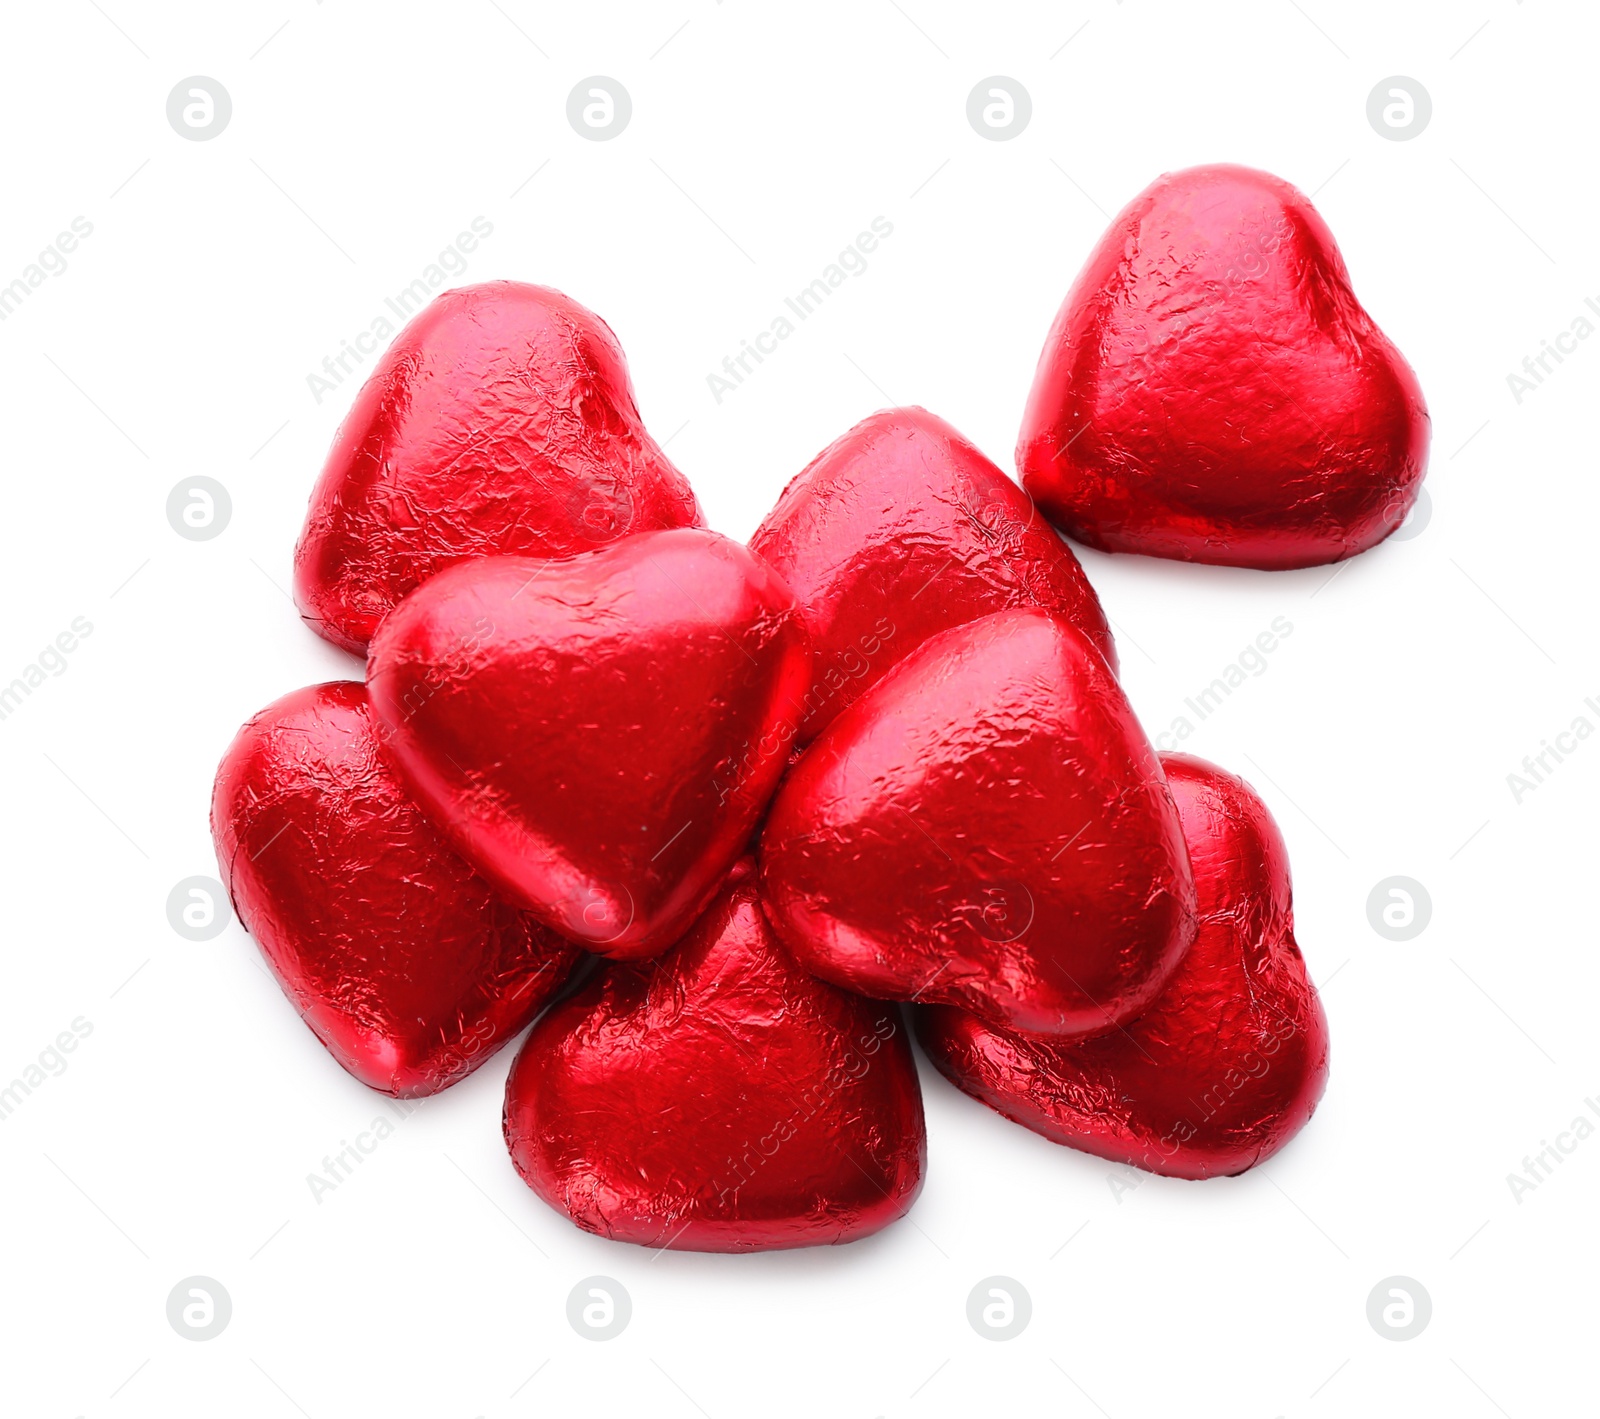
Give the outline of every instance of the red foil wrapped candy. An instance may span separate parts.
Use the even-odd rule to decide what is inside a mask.
[[[279,700],[245,724],[222,760],[215,782],[211,820],[219,865],[237,914],[306,1023],[347,1071],[375,1089],[403,1098],[435,1093],[469,1073],[525,1026],[563,983],[579,953],[525,913],[497,899],[488,883],[457,856],[412,803],[384,755],[364,685],[342,681],[298,690]]]
[[[582,1228],[613,1239],[673,1249],[732,1252],[848,1242],[873,1233],[908,1211],[920,1188],[926,1160],[924,1121],[916,1070],[896,1007],[851,996],[804,973],[775,939],[758,905],[753,874],[740,871],[681,943],[653,963],[608,965],[575,996],[552,1009],[528,1036],[509,1077],[503,1126],[514,1163],[533,1191]]]
[[[1170,1176],[1195,1179],[1240,1173],[1276,1153],[1306,1124],[1322,1094],[1328,1070],[1327,1019],[1294,939],[1287,853],[1268,810],[1244,782],[1209,763],[1185,755],[1163,755],[1167,778],[1182,817],[1198,893],[1201,928],[1193,946],[1152,1008],[1126,1026],[1089,1040],[1064,1044],[993,1027],[964,1011],[936,1006],[919,1013],[918,1035],[936,1066],[962,1090],[1045,1137],[1095,1155]]]
[[[644,533],[562,562],[490,557],[448,569],[411,594],[386,620],[372,644],[368,684],[375,709],[390,733],[389,747],[420,803],[457,849],[514,900],[569,938],[613,959],[643,958],[663,951],[693,923],[745,846],[782,772],[794,721],[808,685],[809,649],[799,610],[780,578],[742,546],[707,530]]]
[[[1291,185],[1261,171],[1216,164],[1162,176],[1119,213],[1069,292],[1048,337],[1022,425],[1016,458],[1025,486],[1047,515],[1074,538],[1101,549],[1265,569],[1302,567],[1346,558],[1373,546],[1399,526],[1418,493],[1426,462],[1430,424],[1415,375],[1356,299],[1332,234],[1306,198]]]
[[[841,711],[932,634],[1000,610],[1035,605],[1077,625],[1116,670],[1115,646],[1097,597],[1073,554],[1018,486],[948,423],[918,407],[875,412],[829,446],[793,479],[750,541],[750,548],[775,568],[793,590],[803,609],[815,652],[812,685],[799,742],[809,742]]]
[[[556,290],[500,280],[444,292],[405,327],[386,351],[343,422],[313,494],[295,557],[296,599],[308,624],[335,644],[362,655],[381,620],[403,596],[439,571],[469,558],[497,554],[564,556],[606,545],[632,532],[699,525],[701,515],[689,485],[644,429],[619,342],[601,319]]]
[[[826,980],[874,997],[960,1004],[994,1023],[1059,1035],[1080,1035],[1132,1019],[1152,1002],[1194,936],[1194,891],[1179,821],[1157,759],[1101,654],[1079,631],[1039,610],[1016,608],[940,633],[925,642],[837,718],[791,770],[772,807],[760,847],[764,900],[779,934],[804,965]]]

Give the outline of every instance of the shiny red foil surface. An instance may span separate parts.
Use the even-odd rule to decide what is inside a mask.
[[[211,821],[218,862],[237,914],[308,1026],[348,1072],[375,1089],[401,1097],[434,1094],[472,1071],[528,1023],[565,980],[580,953],[524,913],[502,902],[416,810],[383,754],[364,686],[341,681],[302,689],[283,697],[244,725],[227,752],[216,776]]]
[[[927,1156],[919,1081],[898,1008],[853,996],[808,976],[777,943],[759,908],[752,874],[728,885],[680,944],[655,962],[607,966],[577,994],[549,1011],[526,1040],[509,1077],[503,1127],[517,1170],[540,1197],[589,1232],[647,1246],[720,1253],[850,1242],[876,1231],[907,1212],[920,1189]]]
[[[1080,1035],[1128,1020],[1150,1005],[1194,936],[1195,898],[1182,832],[1159,763],[1102,656],[1079,631],[1035,608],[1001,612],[930,638],[834,721],[792,769],[772,807],[760,847],[764,900],[779,934],[803,964],[825,979],[873,997],[959,1004],[997,1023],[1058,1035]]]
[[[458,850],[509,896],[573,941],[617,960],[653,956],[672,944],[704,909],[748,840],[783,771],[809,675],[809,647],[798,607],[777,574],[739,544],[702,529],[644,533],[561,562],[489,557],[446,570],[407,597],[383,624],[371,647],[368,686],[391,750],[419,802]]]
[[[1322,1094],[1328,1070],[1328,1031],[1321,1004],[1294,939],[1288,861],[1283,841],[1267,809],[1244,782],[1209,763],[1184,755],[1162,756],[1187,837],[1199,899],[1200,930],[1193,946],[1152,1008],[1125,1027],[1079,1043],[1050,1042],[991,1027],[967,1012],[938,1006],[919,1012],[918,1035],[936,1066],[962,1090],[1048,1138],[1095,1155],[1174,1177],[1197,1179],[1240,1173],[1276,1153],[1306,1124]]]
[[[405,594],[444,568],[484,554],[563,556],[606,545],[634,531],[700,525],[700,513],[690,486],[644,429],[620,345],[603,320],[550,288],[502,281],[450,290],[436,298],[399,333],[356,398],[316,485],[295,556],[296,598],[305,619],[322,636],[361,655],[381,620]]]
[[[1307,198],[1285,181],[1249,168],[1216,164],[1168,174],[1155,181],[1116,217],[1068,294],[1048,337],[1024,417],[1016,457],[1024,484],[1046,514],[1072,537],[1100,549],[1265,569],[1302,567],[1346,558],[1377,544],[1400,524],[1416,497],[1427,459],[1430,423],[1414,373],[1356,300],[1334,238]]]
[[[780,573],[801,603],[814,648],[812,687],[799,741],[808,742],[896,663],[934,633],[1013,606],[1038,606],[1076,624],[1116,669],[1115,647],[1097,597],[1074,556],[1020,488],[953,427],[920,407],[882,410],[859,423],[815,458],[789,485],[750,541],[750,547]]]

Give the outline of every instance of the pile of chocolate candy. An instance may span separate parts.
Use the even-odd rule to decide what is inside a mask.
[[[747,546],[705,529],[691,487],[642,427],[619,344],[601,320],[555,290],[502,281],[444,293],[400,334],[355,402],[315,490],[296,556],[297,600],[314,630],[367,660],[367,677],[290,693],[241,729],[216,777],[212,830],[234,907],[308,1025],[345,1069],[376,1090],[411,1098],[448,1088],[536,1020],[509,1074],[503,1124],[514,1165],[537,1194],[586,1230],[650,1246],[733,1251],[852,1241],[904,1215],[920,1190],[928,1147],[910,1033],[957,1087],[1050,1140],[1185,1179],[1239,1173],[1280,1149],[1311,1116],[1327,1077],[1327,1023],[1295,942],[1285,845],[1266,808],[1242,780],[1199,759],[1153,751],[1118,683],[1116,651],[1097,597],[1057,528],[1095,547],[1270,570],[1356,555],[1395,530],[1417,495],[1429,426],[1415,376],[1355,300],[1332,237],[1302,194],[1267,174],[1222,165],[1163,176],[1116,218],[1066,299],[1042,356],[1017,450],[1024,491],[947,423],[916,407],[876,413],[829,446],[791,482]]]

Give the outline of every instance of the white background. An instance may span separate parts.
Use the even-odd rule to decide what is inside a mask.
[[[1590,740],[1518,804],[1505,777],[1600,694],[1593,633],[1595,340],[1517,403],[1506,376],[1599,298],[1591,7],[1550,2],[964,5],[923,0],[787,5],[679,0],[650,5],[65,2],[5,7],[3,285],[80,214],[94,234],[0,326],[6,477],[0,681],[10,682],[78,615],[95,629],[1,727],[4,934],[0,1084],[82,1015],[93,1034],[4,1121],[3,1408],[24,1416],[818,1415],[1532,1415],[1589,1406],[1600,1137],[1517,1202],[1505,1178],[1600,1095],[1593,890],[1600,741]],[[182,877],[216,873],[205,820],[213,767],[241,720],[291,687],[360,670],[302,626],[284,592],[304,501],[357,380],[317,404],[305,380],[478,215],[494,225],[458,282],[507,276],[556,285],[604,316],[625,345],[644,414],[723,532],[746,537],[792,474],[853,422],[890,401],[926,404],[1006,465],[1050,317],[1109,215],[1161,171],[1221,159],[1264,167],[1315,193],[1367,307],[1417,368],[1432,413],[1431,522],[1341,569],[1267,574],[1081,554],[1117,628],[1130,696],[1155,736],[1278,615],[1294,632],[1185,745],[1247,776],[1271,804],[1292,848],[1300,940],[1331,1017],[1334,1071],[1322,1109],[1284,1154],[1242,1179],[1112,1189],[1109,1168],[1005,1123],[924,1070],[932,1162],[911,1219],[855,1246],[747,1258],[651,1253],[583,1235],[522,1187],[499,1138],[506,1053],[412,1117],[320,1205],[305,1179],[382,1108],[311,1040],[237,928],[195,944],[167,925],[166,895]],[[894,225],[868,266],[720,405],[705,379],[877,215]],[[633,122],[615,142],[584,142],[565,120],[567,92],[594,73],[627,86]],[[601,1272],[632,1293],[632,1324],[607,1344],[580,1339],[564,1315],[572,1285]],[[209,543],[177,537],[163,512],[174,483],[204,473],[231,491],[232,523]],[[1014,141],[985,142],[964,116],[970,88],[997,73],[1028,87],[1034,118]],[[183,141],[164,116],[170,88],[197,73],[227,86],[234,118],[213,141]],[[967,1292],[994,1273],[1027,1287],[1034,1318],[1014,1341],[985,1341],[966,1322]],[[1367,93],[1390,74],[1419,79],[1435,107],[1422,136],[1391,143],[1367,124]],[[173,1283],[202,1273],[227,1287],[232,1323],[206,1344],[180,1338],[164,1314]],[[1419,938],[1395,944],[1368,925],[1367,894],[1394,873],[1425,883],[1434,914]],[[1367,1293],[1399,1273],[1432,1295],[1432,1324],[1405,1344],[1374,1333]]]

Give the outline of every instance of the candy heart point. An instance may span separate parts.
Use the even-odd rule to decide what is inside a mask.
[[[502,280],[449,291],[438,297],[400,332],[357,397],[339,432],[315,490],[296,552],[296,599],[307,622],[325,639],[362,654],[381,620],[405,594],[441,570],[473,557],[501,554],[563,556],[609,544],[632,532],[697,525],[702,519],[691,488],[644,429],[620,346],[603,320],[550,288]]]
[[[1194,944],[1149,1009],[1120,1029],[1085,1041],[1054,1041],[992,1026],[969,1013],[941,1006],[919,1012],[918,1033],[932,1061],[961,1089],[1048,1138],[1098,1156],[1175,1177],[1196,1179],[1241,1173],[1281,1149],[1309,1119],[1324,1089],[1328,1064],[1327,1021],[1294,939],[1288,866],[1284,843],[1264,805],[1242,781],[1207,763],[1182,754],[1162,757],[1189,844],[1198,895],[1200,926]]]
[[[885,998],[953,1001],[1020,1028],[1069,1036],[1098,1031],[1130,1018],[1153,998],[1193,937],[1194,890],[1179,825],[1158,762],[1102,657],[1076,629],[1034,608],[996,614],[933,636],[835,720],[790,773],[774,804],[760,845],[765,900],[781,936],[809,969],[845,987]]]
[[[260,713],[242,729],[218,769],[211,817],[219,864],[237,912],[302,1017],[344,1068],[371,1087],[403,1097],[435,1093],[477,1067],[528,1022],[564,981],[578,953],[527,914],[497,900],[488,883],[456,855],[416,809],[382,750],[364,686],[344,681],[293,692]]]
[[[814,672],[799,741],[807,744],[837,715],[933,633],[1011,607],[1037,606],[1077,625],[1116,669],[1115,648],[1099,602],[1074,556],[1015,483],[951,426],[922,408],[880,410],[837,439],[794,478],[752,538],[749,546],[783,576],[800,602],[813,643]]]
[[[432,578],[390,615],[373,644],[368,682],[392,752],[421,804],[458,849],[509,896],[555,929],[595,951],[619,959],[654,955],[684,932],[742,851],[779,777],[809,672],[808,646],[797,608],[779,577],[742,547],[710,532],[690,529],[642,534],[561,562],[487,557]]]
[[[847,1242],[876,1231],[907,1211],[921,1186],[927,1147],[916,1071],[896,1008],[851,996],[805,974],[776,941],[759,907],[753,877],[739,872],[682,942],[655,962],[608,966],[576,996],[553,1009],[529,1036],[508,1081],[504,1131],[518,1172],[541,1197],[585,1229],[618,1240],[683,1250],[740,1251]]]
[[[1426,462],[1429,421],[1415,375],[1356,300],[1334,238],[1308,200],[1288,183],[1253,169],[1217,164],[1168,174],[1148,187],[1112,222],[1060,309],[1042,354],[1018,442],[1017,463],[1026,487],[1050,518],[1076,539],[1106,550],[1266,569],[1310,566],[1349,557],[1374,545],[1399,527],[1418,492]]]

